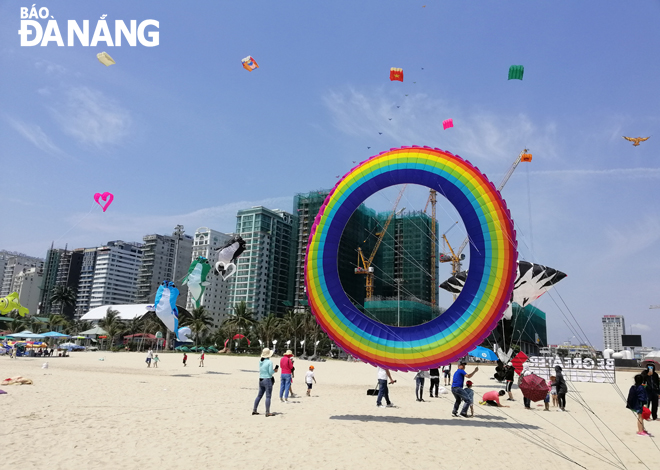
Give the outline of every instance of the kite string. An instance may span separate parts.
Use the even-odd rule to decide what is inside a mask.
[[[93,202],[91,206],[89,211],[80,219],[57,239],[53,242],[53,245],[63,238],[65,236],[86,219],[91,213],[94,208],[95,203],[97,202]]]

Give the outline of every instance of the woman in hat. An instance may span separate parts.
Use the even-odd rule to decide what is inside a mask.
[[[259,370],[259,392],[255,400],[252,415],[258,415],[257,408],[264,394],[266,394],[266,400],[265,404],[266,408],[266,417],[273,416],[274,414],[270,412],[270,407],[272,392],[272,388],[274,380],[273,377],[279,366],[274,367],[270,359],[273,353],[269,348],[264,348],[261,355]]]
[[[292,358],[293,354],[291,350],[287,350],[284,354],[280,361],[281,376],[281,380],[280,391],[279,395],[282,402],[288,402],[288,398],[289,396],[293,370],[293,362]]]

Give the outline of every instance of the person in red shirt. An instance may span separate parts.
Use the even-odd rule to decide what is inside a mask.
[[[282,402],[288,402],[292,377],[293,367],[293,363],[292,358],[293,354],[291,350],[287,350],[283,356],[280,361],[281,380],[280,391],[280,398]]]
[[[483,395],[481,405],[487,404],[490,406],[503,407],[507,407],[509,406],[501,405],[499,397],[503,396],[507,393],[503,390],[498,391],[491,391],[487,392]]]

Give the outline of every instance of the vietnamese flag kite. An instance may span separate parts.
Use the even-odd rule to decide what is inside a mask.
[[[393,81],[399,81],[403,82],[403,72],[402,68],[391,68],[390,71],[390,80]]]

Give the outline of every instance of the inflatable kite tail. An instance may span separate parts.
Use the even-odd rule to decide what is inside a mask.
[[[234,275],[237,269],[235,264],[233,262],[228,264],[222,272],[223,276],[222,276],[225,281],[233,275]],[[231,271],[225,277],[224,273],[228,270],[226,268],[230,268],[228,267],[232,267]]]

